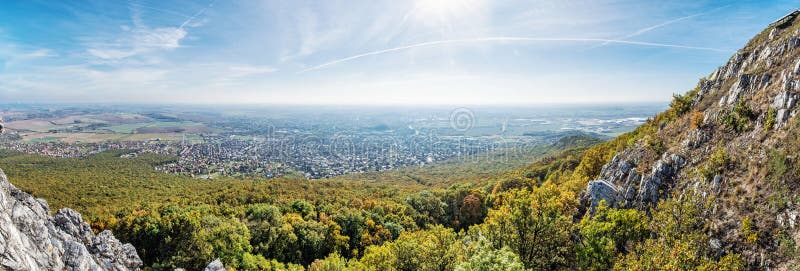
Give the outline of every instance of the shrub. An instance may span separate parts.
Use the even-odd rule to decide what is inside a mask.
[[[659,155],[660,155],[666,151],[666,148],[662,140],[655,137],[647,136],[646,139],[646,146],[650,149],[652,150]]]
[[[774,126],[776,122],[776,111],[774,108],[770,108],[767,113],[767,114],[764,126],[765,130],[766,131],[767,131],[771,130]]]
[[[753,116],[753,112],[747,105],[744,100],[745,99],[740,99],[732,110],[726,114],[722,115],[722,122],[727,128],[737,132],[742,132],[750,128],[750,121]]]
[[[633,245],[644,240],[649,233],[647,218],[645,213],[632,209],[617,209],[609,208],[603,201],[597,208],[593,216],[585,216],[576,227],[581,239],[575,247],[578,270],[608,270],[612,268],[617,255],[627,253],[631,250]]]
[[[749,217],[743,217],[741,221],[740,231],[741,231],[746,243],[750,245],[751,245],[755,244],[758,240],[758,232],[755,228],[754,223]]]
[[[710,179],[719,174],[723,173],[728,166],[730,162],[727,154],[724,148],[719,148],[715,153],[711,155],[707,161],[698,169],[700,175],[706,179]]]
[[[704,113],[700,111],[696,111],[691,113],[690,118],[690,126],[692,129],[696,129],[701,128],[704,124]]]
[[[471,257],[468,260],[461,263],[454,269],[457,271],[472,271],[495,270],[524,271],[525,269],[518,255],[517,255],[507,247],[496,249],[489,245],[482,245],[477,248],[477,252]]]
[[[690,110],[692,105],[693,100],[693,96],[695,96],[697,92],[697,88],[683,95],[677,94],[673,94],[673,99],[670,104],[670,119],[674,119],[684,114]]]

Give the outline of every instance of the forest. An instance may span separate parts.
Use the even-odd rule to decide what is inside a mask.
[[[135,158],[119,158],[125,151],[110,151],[83,158],[62,159],[8,152],[0,152],[0,165],[19,188],[49,201],[52,208],[70,207],[80,211],[96,231],[110,229],[121,241],[133,243],[148,270],[200,270],[217,257],[231,270],[644,270],[744,270],[744,260],[737,254],[715,255],[710,248],[706,221],[709,199],[688,195],[670,197],[648,211],[609,208],[602,204],[590,213],[579,200],[587,182],[598,175],[602,166],[617,152],[639,141],[649,142],[659,123],[669,122],[684,112],[679,95],[670,110],[656,116],[638,129],[606,142],[583,136],[568,136],[555,144],[531,151],[533,163],[508,169],[474,168],[481,162],[445,164],[438,168],[404,170],[388,173],[357,175],[326,180],[282,179],[235,179],[200,180],[155,171],[152,166],[170,161],[175,157],[156,155],[141,155]]]

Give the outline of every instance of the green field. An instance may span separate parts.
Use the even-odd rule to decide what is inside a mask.
[[[153,127],[157,128],[166,127],[180,127],[199,126],[204,124],[188,121],[180,121],[178,122],[152,122],[138,123],[124,124],[106,127],[102,128],[103,130],[107,130],[111,131],[115,133],[132,133],[138,129],[148,127]]]
[[[47,136],[49,137],[34,138],[28,141],[35,143],[42,143],[55,142],[61,140],[59,139],[61,138],[57,137]]]

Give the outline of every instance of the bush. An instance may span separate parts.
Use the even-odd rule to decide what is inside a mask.
[[[743,217],[741,221],[740,231],[741,231],[744,238],[745,242],[746,243],[750,245],[756,244],[758,240],[758,232],[755,228],[754,222],[748,217]]]
[[[696,111],[691,113],[690,118],[690,126],[692,129],[696,129],[701,128],[704,126],[704,113],[699,111]]]
[[[699,90],[695,89],[683,95],[677,94],[673,94],[673,99],[670,104],[670,119],[674,119],[684,114],[690,110],[693,102],[693,98]]]
[[[579,270],[610,270],[617,255],[627,253],[631,250],[633,245],[644,240],[649,234],[646,213],[632,209],[617,209],[609,208],[604,202],[596,208],[594,215],[584,217],[577,226],[580,240],[576,246],[577,266]]]
[[[719,148],[715,153],[711,155],[707,161],[698,169],[700,175],[707,180],[712,178],[716,175],[723,173],[728,167],[730,162],[727,154],[724,148]]]
[[[707,254],[710,250],[709,243],[710,238],[707,233],[709,225],[706,210],[710,210],[711,202],[700,197],[689,195],[685,197],[668,199],[660,202],[652,212],[651,227],[651,238],[637,244],[634,250],[625,255],[621,254],[615,263],[614,270],[635,270],[639,271],[654,270],[744,270],[745,263],[739,254],[728,254],[717,260],[713,255]]]
[[[775,109],[773,108],[769,108],[765,121],[764,127],[766,132],[772,129],[776,123],[776,117],[777,113]]]
[[[646,136],[645,139],[646,139],[645,144],[649,149],[653,150],[656,154],[660,156],[662,154],[666,151],[666,148],[662,140],[656,137]]]
[[[735,107],[731,111],[726,114],[722,115],[722,122],[727,128],[732,130],[736,132],[742,132],[748,130],[750,127],[750,122],[754,115],[751,109],[746,104],[744,99],[739,99]]]

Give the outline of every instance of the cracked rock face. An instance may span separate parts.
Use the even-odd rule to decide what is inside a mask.
[[[610,207],[627,208],[637,207],[646,209],[656,204],[668,187],[672,185],[673,180],[685,162],[684,158],[674,154],[665,154],[655,162],[650,174],[642,175],[636,170],[636,165],[632,160],[627,160],[620,155],[616,155],[609,163],[603,166],[600,175],[601,179],[589,182],[585,194],[586,200],[591,212],[603,199]]]
[[[132,245],[120,243],[108,230],[95,235],[88,224],[82,221],[81,215],[77,212],[66,208],[60,210],[51,218],[49,207],[45,201],[36,199],[9,183],[4,173],[0,169],[0,270],[139,270],[143,264]]]
[[[590,212],[593,212],[595,208],[599,205],[601,201],[605,201],[608,206],[615,207],[619,199],[619,188],[615,185],[604,180],[596,180],[588,183],[587,188],[586,194],[588,195],[590,207]]]

